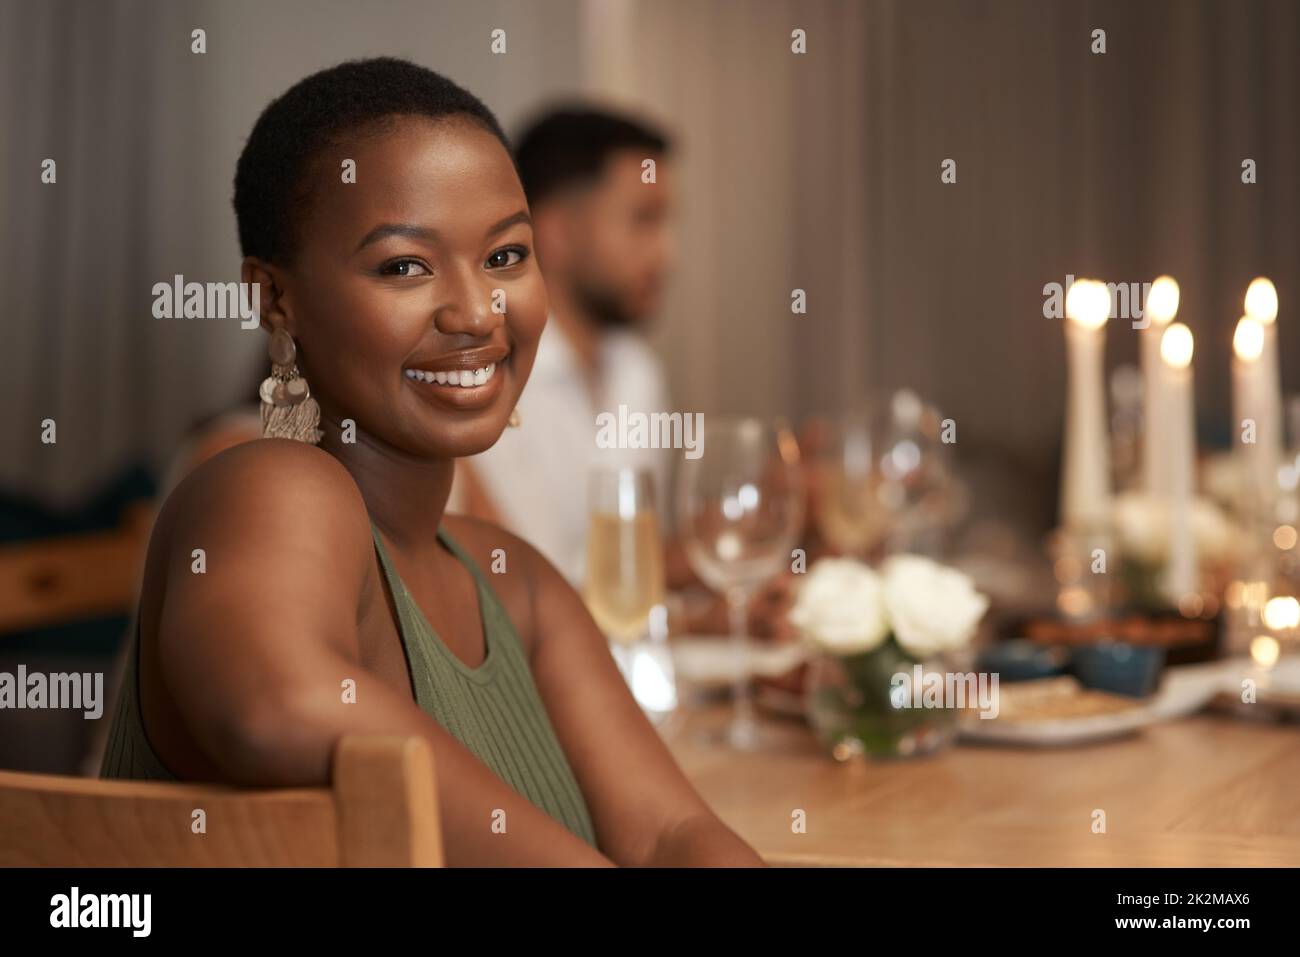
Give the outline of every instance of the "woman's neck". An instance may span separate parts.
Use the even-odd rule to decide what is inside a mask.
[[[324,434],[319,447],[339,460],[352,476],[360,491],[371,519],[393,544],[403,551],[414,555],[437,548],[437,533],[451,489],[454,473],[454,459],[424,460],[413,458],[357,430],[354,442],[343,442],[340,424],[322,415],[321,426]]]

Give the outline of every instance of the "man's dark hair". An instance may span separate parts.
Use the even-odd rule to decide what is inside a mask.
[[[670,142],[664,134],[648,125],[631,117],[593,108],[576,106],[556,108],[547,111],[522,130],[517,137],[515,161],[529,204],[535,206],[557,193],[570,188],[585,186],[600,178],[612,153],[626,149],[636,150],[651,156],[665,156],[670,150]]]
[[[346,62],[308,76],[271,102],[258,118],[237,162],[233,199],[242,254],[276,262],[291,262],[299,239],[298,230],[311,199],[313,165],[323,151],[350,134],[382,130],[399,116],[423,116],[437,121],[463,115],[498,138],[509,153],[510,145],[495,116],[480,100],[444,76],[410,62],[393,58],[373,58]]]

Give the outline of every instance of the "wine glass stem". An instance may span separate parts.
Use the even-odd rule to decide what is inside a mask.
[[[749,737],[756,726],[755,713],[746,652],[749,596],[749,590],[742,587],[733,587],[727,591],[728,612],[734,672],[733,696],[734,704],[731,731],[733,739]]]

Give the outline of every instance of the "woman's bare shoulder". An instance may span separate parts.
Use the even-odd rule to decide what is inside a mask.
[[[181,481],[165,502],[155,528],[155,538],[185,546],[201,539],[246,555],[249,549],[292,540],[295,551],[337,550],[367,555],[370,547],[369,521],[363,498],[351,475],[332,455],[304,443],[280,439],[259,439],[232,447],[203,462]]]

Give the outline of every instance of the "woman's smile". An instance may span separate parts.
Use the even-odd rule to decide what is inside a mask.
[[[427,401],[459,410],[480,410],[491,406],[502,393],[509,364],[510,352],[502,346],[465,350],[433,358],[416,360],[405,367],[403,371],[405,382]]]
[[[452,370],[448,372],[434,372],[426,370],[410,369],[404,370],[407,376],[418,381],[433,382],[442,385],[453,385],[463,387],[471,387],[485,384],[495,373],[495,362],[485,367],[473,370]]]

